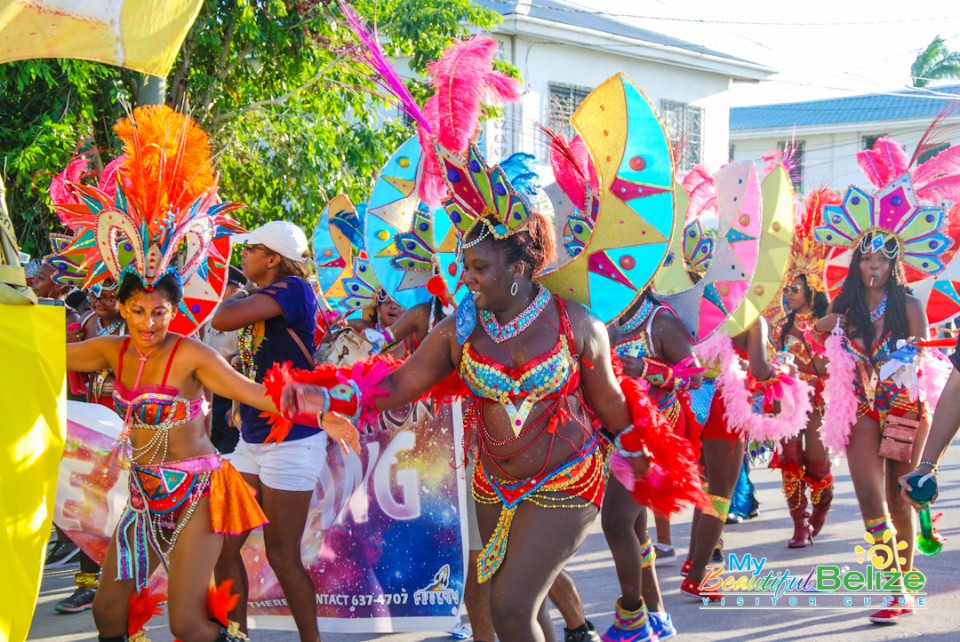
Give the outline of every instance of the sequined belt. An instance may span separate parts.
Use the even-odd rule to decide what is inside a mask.
[[[130,497],[118,525],[115,537],[118,570],[117,580],[135,579],[139,590],[145,586],[149,575],[149,549],[153,548],[165,563],[176,542],[180,532],[189,520],[199,500],[210,493],[211,473],[221,468],[220,455],[215,453],[186,459],[166,462],[156,465],[132,465],[130,479]]]
[[[545,508],[579,508],[591,504],[600,505],[604,488],[604,458],[598,434],[594,433],[588,442],[576,453],[551,471],[515,482],[509,482],[495,478],[489,475],[479,460],[475,468],[472,487],[474,499],[481,504],[502,504],[497,525],[489,541],[481,552],[477,562],[478,580],[481,584],[491,578],[501,566],[506,550],[511,524],[519,505],[526,500]]]

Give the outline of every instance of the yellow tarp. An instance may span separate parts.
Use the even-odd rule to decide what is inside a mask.
[[[56,494],[58,469],[64,446],[66,423],[65,387],[65,309],[60,307],[29,305],[0,305],[0,448],[0,592],[0,641],[23,642],[27,637],[38,594],[46,543],[49,537]]]
[[[79,58],[127,68],[158,76],[166,76],[173,64],[183,41],[200,10],[203,0],[0,0],[0,63],[35,58]]]

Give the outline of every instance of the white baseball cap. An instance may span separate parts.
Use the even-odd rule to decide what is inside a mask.
[[[233,244],[261,244],[273,251],[295,262],[305,262],[308,258],[308,242],[305,234],[299,227],[290,222],[277,220],[266,223],[247,233],[231,236]]]

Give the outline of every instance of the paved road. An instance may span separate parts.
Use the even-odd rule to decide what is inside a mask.
[[[826,640],[848,642],[920,639],[929,642],[960,642],[960,443],[958,439],[940,469],[941,500],[936,507],[945,513],[939,530],[950,539],[937,557],[917,559],[917,567],[927,575],[927,609],[893,627],[880,627],[869,623],[866,616],[873,610],[860,607],[825,608],[826,603],[838,601],[836,597],[817,593],[818,608],[749,609],[744,607],[706,608],[679,594],[679,564],[659,567],[659,575],[667,606],[680,633],[679,639],[691,642],[747,640],[768,641]],[[863,543],[863,528],[845,461],[836,466],[837,494],[827,525],[812,547],[790,551],[785,544],[792,532],[777,473],[763,468],[752,473],[762,505],[760,517],[726,529],[727,553],[767,558],[765,570],[789,570],[795,575],[806,575],[816,565],[834,564],[858,569],[854,547]],[[578,555],[568,567],[579,587],[588,616],[602,632],[611,623],[613,603],[618,594],[614,570],[598,521]],[[90,613],[62,616],[53,612],[53,604],[71,593],[74,567],[46,572],[29,639],[47,642],[95,642],[97,638]],[[356,642],[375,639],[391,642],[416,642],[426,640],[454,640],[445,634],[384,634],[324,634],[324,642]],[[685,513],[675,520],[674,539],[682,554],[688,542],[690,513]],[[252,637],[256,641],[277,642],[296,641],[296,634],[286,631],[255,630]],[[149,635],[153,642],[171,642],[164,618],[156,618],[151,624]],[[552,612],[559,631],[562,624],[557,611]]]

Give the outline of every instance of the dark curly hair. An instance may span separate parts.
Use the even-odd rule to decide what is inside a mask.
[[[800,274],[796,279],[802,281],[804,290],[806,303],[810,306],[816,319],[823,318],[826,314],[829,304],[828,300],[824,292],[811,288],[808,283],[806,275]],[[783,350],[785,347],[785,340],[788,332],[794,327],[796,311],[791,310],[787,315],[777,343],[778,350]]]
[[[552,225],[545,215],[538,213],[532,213],[526,227],[521,231],[513,234],[502,240],[497,240],[489,237],[483,242],[492,241],[504,254],[509,263],[520,263],[524,265],[524,273],[533,278],[545,270],[556,257],[556,245]],[[468,242],[477,238],[481,233],[486,225],[494,226],[498,223],[490,217],[488,224],[477,224],[464,240]]]
[[[159,280],[154,287],[154,291],[160,291],[164,293],[166,297],[175,307],[178,306],[182,298],[182,289],[175,274],[168,273]],[[118,288],[117,297],[120,302],[124,303],[135,293],[147,291],[139,276],[132,273],[125,273]]]
[[[872,354],[873,345],[877,338],[870,317],[870,311],[867,299],[867,289],[859,272],[863,254],[859,246],[853,253],[847,276],[840,292],[833,304],[833,311],[846,315],[850,322],[847,328],[848,338],[862,338],[867,354]],[[884,331],[891,333],[893,341],[905,339],[909,336],[909,322],[907,314],[907,297],[913,291],[908,287],[900,254],[896,253],[892,260],[891,275],[886,287],[887,305],[884,321]],[[896,240],[891,238],[887,243],[886,250],[892,253]]]

